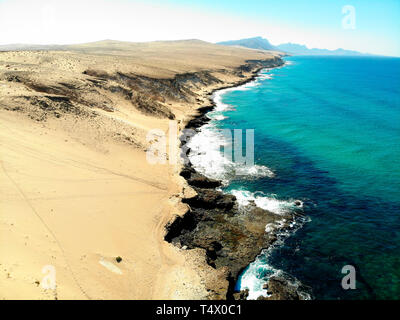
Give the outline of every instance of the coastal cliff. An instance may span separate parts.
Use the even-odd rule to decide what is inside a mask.
[[[260,69],[283,64],[279,54],[213,45],[199,41],[179,41],[166,43],[138,44],[106,42],[70,47],[57,51],[12,51],[0,53],[0,116],[5,129],[1,131],[3,173],[1,207],[6,209],[1,219],[6,227],[3,232],[12,245],[1,248],[0,261],[4,267],[3,298],[86,299],[232,299],[234,282],[243,267],[275,239],[264,235],[265,222],[275,220],[269,213],[253,208],[253,214],[244,219],[248,232],[242,233],[243,224],[235,199],[213,190],[220,183],[202,177],[189,166],[184,168],[179,164],[150,165],[146,160],[146,151],[150,144],[146,137],[148,131],[156,128],[167,132],[169,120],[177,121],[179,131],[186,127],[198,127],[207,120],[203,113],[212,108],[209,98],[214,90],[241,84],[252,79]],[[49,291],[40,287],[42,267],[51,264],[57,271],[57,288]]]
[[[221,283],[211,285],[208,289],[210,299],[246,299],[246,292],[235,292],[234,288],[240,274],[260,253],[262,249],[270,248],[277,240],[280,233],[292,229],[296,216],[301,214],[300,210],[282,214],[278,214],[259,208],[253,203],[243,208],[240,208],[235,196],[215,190],[222,185],[221,181],[208,178],[194,170],[190,162],[181,169],[180,175],[186,179],[187,183],[195,192],[189,197],[182,198],[182,202],[188,205],[188,210],[184,215],[178,216],[166,226],[167,232],[165,236],[165,240],[180,248],[187,250],[201,247],[205,252],[207,263],[214,268],[224,270],[227,282],[221,289]],[[285,299],[302,299],[301,293],[284,278],[274,277],[267,282],[268,290],[268,298],[261,298],[274,300]],[[252,76],[243,81],[238,82],[237,85],[245,83],[254,79],[260,69],[278,67],[285,63],[280,58],[268,62],[252,61],[239,69],[253,72]],[[214,103],[210,97],[210,107],[200,108],[198,116],[188,121],[186,125],[186,129],[198,129],[210,120],[205,114],[214,108]],[[271,230],[267,233],[265,229],[268,224]]]

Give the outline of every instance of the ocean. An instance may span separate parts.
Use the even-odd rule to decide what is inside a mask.
[[[286,65],[280,68],[262,70],[256,80],[241,87],[218,91],[215,95],[216,108],[208,114],[211,119],[190,142],[191,152],[190,159],[196,169],[210,177],[222,179],[225,184],[222,190],[236,195],[240,204],[245,205],[251,199],[260,207],[277,213],[294,208],[294,200],[301,200],[305,219],[298,222],[298,228],[271,249],[263,252],[242,274],[237,284],[237,289],[250,288],[250,299],[267,293],[262,287],[266,279],[273,274],[289,274],[311,289],[314,299],[400,299],[400,59],[375,57],[298,57],[286,57]],[[223,158],[220,145],[227,142],[218,129],[254,129],[254,143],[255,165],[249,169]],[[343,277],[342,268],[346,265],[353,265],[356,271],[356,289],[343,290],[341,283]]]

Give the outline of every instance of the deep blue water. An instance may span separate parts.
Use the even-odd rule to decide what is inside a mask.
[[[245,90],[226,92],[221,101],[236,108],[223,113],[227,118],[217,123],[218,127],[225,128],[255,129],[255,153],[256,163],[271,168],[276,176],[272,178],[266,177],[253,180],[233,180],[227,189],[244,189],[252,192],[261,191],[267,194],[275,194],[278,199],[300,199],[304,201],[304,212],[312,219],[285,241],[285,245],[275,250],[266,258],[273,267],[289,273],[313,289],[315,299],[400,299],[400,63],[400,59],[392,58],[312,57],[289,57],[290,64],[268,72],[273,78],[258,81],[258,85]],[[343,290],[341,286],[342,267],[348,264],[356,267],[357,290]],[[261,263],[259,277],[263,275]]]

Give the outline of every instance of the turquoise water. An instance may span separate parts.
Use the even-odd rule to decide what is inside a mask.
[[[221,101],[235,108],[222,113],[226,118],[215,123],[220,128],[255,129],[255,155],[256,163],[270,168],[276,176],[253,179],[239,179],[231,181],[226,190],[247,190],[254,193],[260,191],[279,200],[300,199],[304,202],[304,212],[311,220],[285,241],[284,245],[258,261],[254,275],[261,279],[268,274],[265,264],[287,272],[312,288],[314,297],[318,299],[400,299],[400,62],[400,58],[289,57],[287,66],[266,72],[272,79],[259,79],[256,85],[243,90],[225,92]],[[357,290],[343,290],[341,286],[342,267],[348,264],[356,267]]]

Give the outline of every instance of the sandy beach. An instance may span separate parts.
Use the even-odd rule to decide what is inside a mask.
[[[166,42],[136,43],[109,41],[63,47],[56,51],[16,51],[0,52],[0,157],[1,163],[0,198],[0,299],[198,299],[221,298],[218,289],[227,287],[226,270],[213,268],[205,263],[204,249],[182,250],[164,241],[165,227],[175,216],[184,214],[189,208],[180,199],[193,195],[194,191],[179,174],[181,163],[150,165],[146,159],[146,151],[150,145],[145,136],[150,129],[160,129],[167,133],[169,121],[176,120],[180,129],[196,115],[197,109],[209,105],[209,93],[216,89],[242,82],[251,77],[260,66],[254,61],[269,61],[279,54],[265,51],[221,46],[195,40]],[[47,288],[43,285],[49,270],[55,270],[56,287]]]

